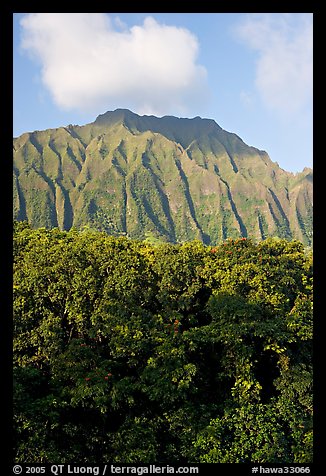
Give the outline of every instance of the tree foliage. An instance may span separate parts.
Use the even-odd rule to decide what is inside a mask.
[[[213,249],[197,241],[176,245],[136,241],[92,231],[32,229],[25,223],[15,223],[14,238],[14,382],[15,452],[17,462],[49,462],[53,463],[110,461],[130,463],[235,462],[312,462],[312,258],[300,242],[272,239],[256,243],[248,239],[228,240]]]

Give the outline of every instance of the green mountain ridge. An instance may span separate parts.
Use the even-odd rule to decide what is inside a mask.
[[[308,245],[312,245],[312,169],[306,168],[300,173],[286,172],[270,159],[266,152],[247,145],[235,134],[223,130],[214,120],[197,117],[190,119],[171,117],[140,116],[127,110],[119,109],[98,116],[94,122],[83,126],[73,125],[23,134],[14,140],[14,219],[28,220],[32,227],[60,228],[66,230],[87,225],[110,234],[123,234],[132,238],[143,239],[149,236],[172,242],[182,242],[198,238],[206,244],[215,244],[227,238],[246,237],[261,239],[272,236],[299,240]]]

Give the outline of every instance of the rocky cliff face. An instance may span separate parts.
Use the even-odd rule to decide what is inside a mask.
[[[197,238],[208,244],[215,244],[226,238],[243,236],[261,239],[275,235],[290,239],[295,238],[309,245],[312,241],[312,169],[305,169],[299,174],[288,173],[271,161],[267,153],[247,145],[236,135],[225,131],[212,120],[199,118],[185,119],[170,117],[139,116],[127,110],[117,110],[99,116],[93,123],[82,126],[71,126],[24,134],[14,140],[14,218],[20,220],[27,219],[33,227],[58,227],[62,229],[79,228],[85,225],[114,234],[122,234],[141,239],[151,236],[174,242]]]

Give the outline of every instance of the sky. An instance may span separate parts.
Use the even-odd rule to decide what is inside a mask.
[[[313,13],[18,13],[13,14],[14,27],[13,50],[13,130],[15,138],[23,133],[74,124],[82,125],[94,121],[99,114],[119,108],[126,108],[138,114],[169,115],[180,117],[200,117],[213,119],[225,130],[236,133],[247,144],[266,151],[272,160],[285,170],[295,173],[313,165]]]

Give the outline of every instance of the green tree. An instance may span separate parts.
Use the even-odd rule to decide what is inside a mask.
[[[59,230],[31,229],[26,222],[14,226],[14,406],[15,456],[17,462],[86,463],[106,461],[137,463],[238,462],[243,461],[308,463],[312,457],[312,257],[299,242],[272,240],[256,243],[248,239],[229,240],[214,248],[205,246],[198,241],[176,245],[142,242],[90,230],[63,232]]]

